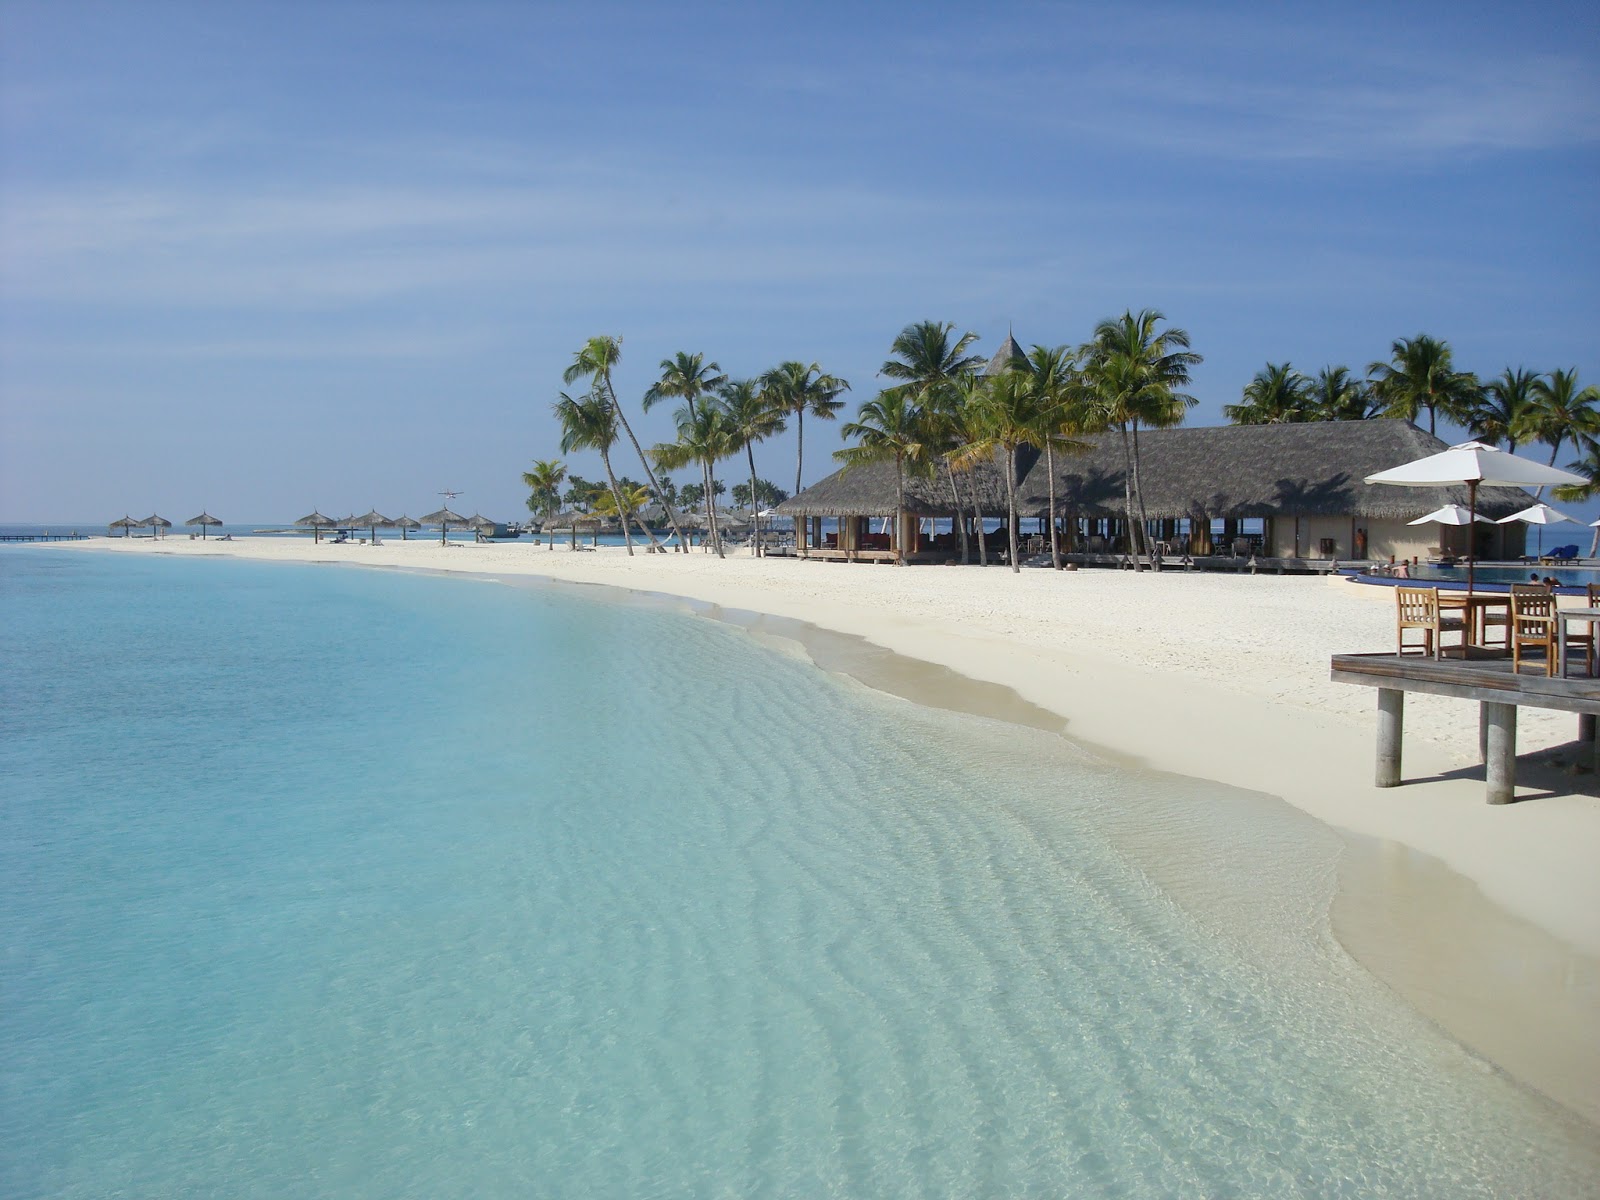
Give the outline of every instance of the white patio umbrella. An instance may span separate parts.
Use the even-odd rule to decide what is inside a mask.
[[[1537,551],[1542,554],[1543,525],[1559,523],[1577,523],[1575,519],[1542,502],[1501,519],[1496,523],[1505,524],[1519,521],[1540,527],[1538,536]]]
[[[1493,523],[1490,518],[1476,516],[1466,507],[1455,504],[1448,504],[1410,522],[1407,525],[1415,526],[1430,523],[1436,523],[1441,525],[1460,526],[1468,525],[1476,521],[1480,523]]]
[[[1365,483],[1420,487],[1437,487],[1463,483],[1468,486],[1470,518],[1476,519],[1477,488],[1481,484],[1519,486],[1535,486],[1586,482],[1582,478],[1570,472],[1520,457],[1479,442],[1467,442],[1415,461],[1366,477]],[[1469,544],[1468,567],[1468,592],[1474,588],[1475,545]]]

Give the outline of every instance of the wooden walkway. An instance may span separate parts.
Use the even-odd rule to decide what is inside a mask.
[[[1376,654],[1339,654],[1332,657],[1331,679],[1336,682],[1373,687],[1378,691],[1379,722],[1375,783],[1380,787],[1395,787],[1401,783],[1404,695],[1409,691],[1477,701],[1480,706],[1480,744],[1485,762],[1488,803],[1503,804],[1515,799],[1516,713],[1521,705],[1580,713],[1580,737],[1600,748],[1595,739],[1595,717],[1600,714],[1600,680],[1582,675],[1547,677],[1541,664],[1514,674],[1509,657],[1481,652],[1482,656],[1440,659],[1418,655]],[[1568,668],[1583,671],[1582,657],[1573,657]],[[1599,752],[1594,764],[1600,770]]]
[[[80,534],[75,532],[68,534],[0,534],[0,542],[26,542],[51,541],[88,540],[88,535]]]

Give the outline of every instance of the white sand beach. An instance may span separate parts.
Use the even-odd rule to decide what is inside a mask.
[[[1593,775],[1577,772],[1576,716],[1523,708],[1517,736],[1523,755],[1517,805],[1485,805],[1475,704],[1412,694],[1406,700],[1405,787],[1373,787],[1376,695],[1369,689],[1331,683],[1328,660],[1334,652],[1385,649],[1395,638],[1389,591],[1315,577],[1031,570],[853,565],[700,553],[628,556],[619,547],[578,554],[525,541],[478,545],[386,538],[380,547],[277,537],[205,541],[95,539],[71,546],[124,553],[202,555],[532,576],[625,588],[802,621],[863,639],[903,656],[1006,687],[1065,720],[1068,736],[1158,769],[1206,778],[1276,796],[1349,837],[1332,924],[1353,955],[1466,1044],[1595,1123],[1600,1124],[1600,804]]]

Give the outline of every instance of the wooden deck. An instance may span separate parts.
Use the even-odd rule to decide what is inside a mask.
[[[1376,688],[1378,696],[1378,731],[1375,782],[1378,787],[1398,786],[1401,781],[1404,697],[1410,691],[1479,702],[1480,745],[1484,763],[1488,804],[1505,804],[1515,799],[1517,708],[1527,706],[1580,713],[1580,738],[1591,742],[1596,752],[1592,767],[1600,771],[1600,742],[1595,741],[1595,717],[1600,714],[1600,680],[1581,674],[1584,664],[1581,655],[1568,657],[1569,676],[1549,677],[1540,669],[1513,672],[1511,660],[1499,652],[1479,650],[1464,657],[1437,659],[1427,656],[1386,653],[1333,655],[1331,666],[1332,681]]]

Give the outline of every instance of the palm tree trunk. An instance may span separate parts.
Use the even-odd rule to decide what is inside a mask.
[[[1127,424],[1123,422],[1120,426],[1125,455],[1124,493],[1125,497],[1125,516],[1127,527],[1127,541],[1136,572],[1143,569],[1136,529],[1136,524],[1133,497],[1134,461]]]
[[[1020,573],[1019,551],[1017,533],[1017,515],[1015,490],[1016,452],[1014,447],[1008,447],[1006,461],[1006,476],[1008,507],[1008,530],[1010,563],[1013,573]]]
[[[904,456],[897,454],[896,458],[897,478],[895,523],[893,542],[896,557],[895,562],[897,566],[905,566],[906,562],[903,543],[904,485]]]
[[[968,534],[964,519],[959,495],[952,466],[949,459],[945,458],[944,463],[953,501],[953,509],[952,530],[959,530],[961,553],[961,565],[970,564],[970,548]]]
[[[797,461],[795,490],[794,495],[800,495],[803,461],[803,423],[804,407],[795,410],[796,418],[797,446]]]
[[[986,539],[983,523],[983,515],[978,500],[977,491],[972,472],[968,472],[969,491],[972,501],[973,510],[976,521],[976,529],[979,552],[980,565],[985,567],[989,564],[987,560]]]
[[[1140,537],[1149,548],[1148,533],[1149,522],[1142,493],[1142,488],[1139,470],[1140,466],[1140,456],[1138,440],[1138,426],[1136,421],[1132,429],[1134,480],[1134,492],[1140,513]],[[1151,550],[1151,560],[1153,569],[1159,572],[1161,568],[1160,560]]]
[[[1063,569],[1060,546],[1057,516],[1057,507],[1053,458],[1053,444],[1047,439],[1046,444],[1049,513],[1052,565],[1054,570],[1059,571]]]
[[[625,509],[623,505],[621,493],[612,469],[608,450],[602,448],[601,453],[613,498],[616,505],[628,555],[632,556],[634,552]]]
[[[634,434],[608,378],[606,379],[606,388],[613,411],[615,412],[635,451],[647,476],[650,487],[657,501],[661,504],[676,535],[680,546],[686,549],[687,545],[672,508],[667,502],[650,464]],[[654,544],[659,545],[652,532],[649,539]]]
[[[719,559],[726,558],[720,538],[720,533],[717,525],[714,499],[715,487],[714,470],[712,464],[708,462],[705,466],[706,492],[706,503],[709,529],[713,548]]]
[[[761,557],[761,546],[759,516],[759,505],[756,488],[757,480],[753,457],[753,446],[747,442],[746,447],[750,473],[751,492],[750,490],[752,530],[752,554],[756,557]]]

